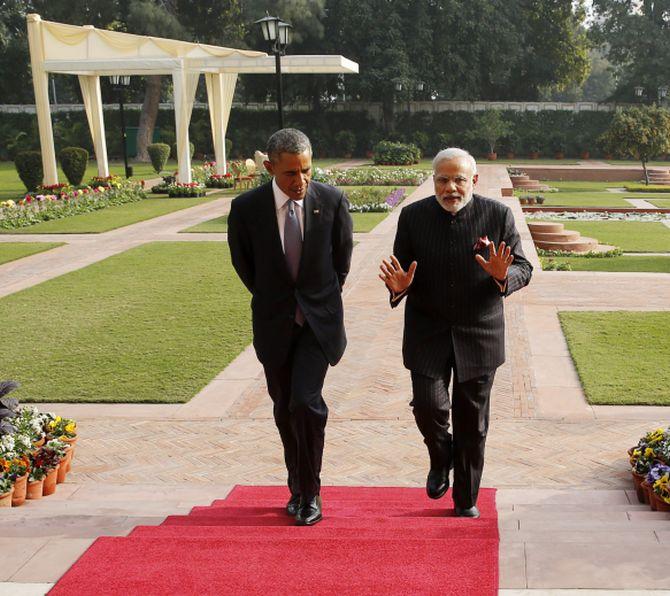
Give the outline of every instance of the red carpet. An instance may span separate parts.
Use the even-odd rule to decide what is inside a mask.
[[[223,500],[217,500],[209,507],[197,507],[187,516],[169,516],[160,527],[139,526],[127,537],[100,537],[50,591],[51,595],[223,595],[372,594],[496,595],[498,588],[498,529],[494,489],[482,489],[478,504],[483,517],[476,520],[454,518],[450,494],[436,502],[427,498],[423,489],[399,488],[323,487],[324,521],[310,528],[296,527],[283,510],[289,492],[283,487],[237,487]]]

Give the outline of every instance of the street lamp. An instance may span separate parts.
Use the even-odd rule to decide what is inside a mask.
[[[121,138],[124,162],[125,174],[125,178],[130,178],[133,174],[133,169],[128,164],[126,141],[126,133],[124,113],[124,105],[123,101],[125,89],[130,85],[130,76],[117,74],[109,76],[109,77],[112,88],[117,91],[120,111],[121,131]]]
[[[275,55],[275,59],[277,86],[277,103],[279,118],[279,129],[284,128],[283,113],[282,83],[281,74],[281,55],[285,54],[286,47],[292,42],[292,26],[282,21],[279,17],[271,16],[266,11],[266,16],[254,23],[260,25],[264,39],[270,44],[270,51]]]
[[[658,102],[659,106],[661,106],[668,93],[668,86],[663,85],[658,87],[657,92]]]

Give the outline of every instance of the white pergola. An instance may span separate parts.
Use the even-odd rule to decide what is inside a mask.
[[[78,76],[100,176],[108,176],[109,172],[99,76],[119,75],[171,75],[173,81],[179,182],[191,182],[191,167],[188,130],[199,77],[205,74],[217,173],[226,173],[225,138],[237,77],[241,73],[275,73],[275,58],[262,52],[222,47],[97,29],[90,25],[76,26],[42,20],[38,14],[29,14],[27,18],[29,44],[45,184],[56,184],[58,180],[48,89],[48,73],[69,74]],[[304,55],[282,57],[282,73],[296,74],[323,73],[358,73],[358,64],[341,56]]]

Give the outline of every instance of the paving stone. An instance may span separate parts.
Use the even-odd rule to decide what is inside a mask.
[[[35,538],[17,537],[7,537],[5,533],[0,538],[0,577],[1,582],[9,581],[12,576],[24,565],[47,543],[47,539],[42,537]]]
[[[11,577],[11,581],[24,582],[32,581],[41,582],[56,582],[61,576],[83,553],[93,543],[94,539],[57,538],[50,540],[19,570]]]

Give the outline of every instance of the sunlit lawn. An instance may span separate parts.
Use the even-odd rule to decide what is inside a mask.
[[[9,262],[34,254],[49,250],[62,245],[65,243],[48,243],[0,242],[0,265]]]
[[[544,268],[549,261],[560,263],[569,263],[572,271],[595,271],[618,272],[647,272],[670,273],[670,254],[667,256],[641,256],[625,255],[607,258],[589,258],[576,256],[564,257],[540,257]]]
[[[11,338],[11,349],[3,350],[2,371],[4,376],[21,382],[23,387],[15,394],[21,401],[142,402],[171,403],[188,401],[241,352],[251,340],[249,296],[232,268],[226,243],[204,242],[160,242],[147,244],[0,299],[0,316],[5,337]]]
[[[587,399],[591,404],[640,405],[670,405],[670,335],[667,331],[670,327],[670,312],[560,312],[559,317]]]
[[[670,252],[670,228],[659,222],[611,221],[584,221],[560,220],[566,230],[578,231],[583,236],[597,239],[602,244],[613,245],[619,247],[625,252]]]
[[[652,198],[647,200],[654,205],[659,208],[670,208],[670,198]]]
[[[49,234],[75,234],[100,233],[150,219],[173,212],[212,201],[225,195],[221,193],[215,193],[203,198],[150,198],[136,202],[122,205],[109,207],[96,211],[44,222],[22,228],[6,230],[0,230],[4,234],[36,234],[40,233]]]

